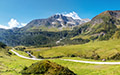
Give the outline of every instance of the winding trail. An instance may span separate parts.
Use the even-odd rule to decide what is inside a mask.
[[[66,59],[61,59],[59,60],[67,61],[78,62],[83,63],[96,64],[105,64],[112,65],[116,65],[120,64],[120,62],[99,62],[87,61],[78,60]],[[34,60],[43,60],[45,59],[40,59],[34,58],[26,57],[22,55],[21,55],[13,50],[10,50],[18,56],[22,58]]]
[[[10,50],[18,56],[22,58],[34,60],[44,60],[42,59],[33,58],[22,56],[24,55],[21,55],[13,50]]]

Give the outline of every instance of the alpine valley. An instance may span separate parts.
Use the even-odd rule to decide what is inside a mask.
[[[119,35],[120,29],[119,31],[120,25],[120,11],[106,11],[94,17],[91,21],[88,19],[84,19],[71,17],[63,14],[57,14],[50,17],[46,19],[37,19],[33,20],[30,22],[25,26],[21,28],[5,29],[0,29],[0,41],[4,43],[9,46],[15,46],[19,45],[30,46],[54,46],[59,45],[76,44],[81,44],[96,40],[101,40],[118,39],[120,34]],[[75,16],[78,16],[76,13]]]
[[[0,75],[120,75],[120,44],[120,10],[116,10],[114,11],[105,11],[99,14],[91,19],[81,19],[74,11],[72,16],[64,14],[56,14],[48,18],[44,19],[36,19],[31,21],[25,26],[21,28],[5,29],[0,29]]]
[[[67,41],[64,43],[65,42],[62,42],[56,45],[64,45],[64,44],[69,42],[73,43],[71,42],[76,43],[74,42],[78,40],[75,40],[73,41],[69,39],[73,36],[76,36],[78,32],[74,33],[76,34],[74,35],[70,33],[73,32],[74,27],[78,26],[87,22],[91,20],[89,19],[83,19],[79,18],[79,17],[74,11],[72,16],[68,16],[64,14],[56,14],[46,19],[37,19],[33,20],[30,22],[25,26],[21,28],[5,29],[0,29],[0,41],[4,43],[9,46],[15,46],[19,45],[32,46],[30,45],[39,46],[55,46],[57,41],[59,41],[61,39],[66,38]],[[86,40],[81,39],[77,41],[84,41],[80,43],[84,43],[86,42]],[[87,43],[88,41],[87,39]]]

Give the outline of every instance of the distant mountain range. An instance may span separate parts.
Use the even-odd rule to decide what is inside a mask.
[[[76,26],[87,22],[91,20],[89,19],[81,19],[77,18],[77,19],[73,17],[68,16],[63,14],[58,14],[54,15],[46,19],[39,19],[33,20],[30,22],[24,27],[21,29],[28,31],[37,31],[35,30],[40,31],[59,31],[66,30],[70,30],[74,27]],[[72,16],[78,15],[76,14]]]
[[[94,17],[91,21],[88,19],[82,19],[78,17],[75,17],[77,18],[67,15],[61,14],[57,14],[50,17],[46,19],[37,19],[32,21],[25,26],[21,28],[15,28],[6,30],[4,29],[0,29],[0,41],[10,46],[24,45],[27,46],[54,46],[58,45],[75,44],[82,44],[90,41],[91,40],[104,40],[115,39],[119,39],[120,37],[120,11],[106,11]],[[56,44],[57,40],[58,42],[60,39],[60,42]]]

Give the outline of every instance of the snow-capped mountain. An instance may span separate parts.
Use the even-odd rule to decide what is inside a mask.
[[[71,17],[74,19],[78,19],[84,22],[89,22],[91,20],[87,18],[85,19],[81,19],[76,12],[73,11],[73,12],[67,14],[63,14],[64,16]]]
[[[78,13],[73,12],[72,13],[66,14],[56,14],[46,19],[38,19],[34,20],[29,23],[24,27],[21,29],[26,30],[35,29],[46,30],[47,29],[48,30],[52,28],[53,29],[54,28],[55,29],[56,28],[60,30],[67,28],[71,29],[72,28],[75,26],[79,25],[86,22],[91,21],[88,19],[82,19],[76,14]]]
[[[64,16],[71,17],[74,19],[77,19],[82,20],[78,15],[78,14],[73,11],[73,12],[67,14],[63,14]]]

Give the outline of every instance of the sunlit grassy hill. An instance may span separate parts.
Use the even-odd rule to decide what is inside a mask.
[[[114,59],[119,60],[120,58],[120,41],[119,39],[117,40],[102,41],[98,41],[90,42],[85,44],[79,45],[73,45],[61,46],[49,48],[48,49],[46,48],[47,49],[41,48],[37,48],[25,49],[32,52],[34,54],[32,55],[38,56],[38,55],[43,57],[45,58],[60,57],[80,57],[84,58],[97,59]]]
[[[81,45],[75,45],[61,46],[49,48],[45,47],[46,48],[39,48],[29,47],[26,49],[25,50],[33,52],[34,55],[37,54],[35,55],[39,54],[44,57],[51,57],[64,56],[66,57],[68,56],[71,57],[67,59],[85,60],[87,59],[79,59],[79,57],[86,58],[91,58],[92,55],[92,58],[93,59],[94,59],[93,57],[96,57],[93,55],[98,55],[100,60],[101,59],[105,58],[108,59],[117,59],[118,61],[116,62],[120,62],[119,61],[120,40],[111,40],[107,41],[96,41],[88,43]],[[88,64],[76,62],[65,61],[58,59],[49,59],[50,61],[55,62],[58,64],[63,65],[61,66],[67,67],[76,74],[79,75],[96,75],[119,75],[120,73],[119,68],[120,70],[120,66],[118,65],[104,65],[92,64]],[[22,58],[19,57],[14,54],[10,51],[12,53],[11,55],[7,55],[3,53],[2,54],[0,58],[0,74],[3,75],[21,75],[21,73],[20,73],[25,67],[29,67],[31,65],[36,62],[38,62],[38,60],[30,60]],[[18,51],[14,50],[22,55],[25,55]],[[76,58],[70,58],[72,57],[78,57]],[[91,60],[88,60],[88,61],[92,61]],[[115,62],[117,60],[114,60],[114,61]],[[93,61],[95,61],[96,60],[92,60]]]

